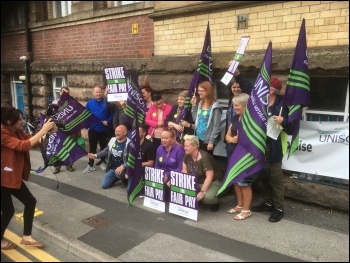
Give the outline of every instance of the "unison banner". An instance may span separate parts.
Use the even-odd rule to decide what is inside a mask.
[[[300,121],[300,129],[298,146],[294,154],[287,159],[287,155],[285,155],[282,164],[282,168],[287,170],[332,177],[337,178],[345,179],[349,180],[349,122],[323,122],[323,123],[304,121]],[[289,136],[288,147],[290,147],[291,136]]]

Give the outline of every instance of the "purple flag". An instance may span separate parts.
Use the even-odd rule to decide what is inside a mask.
[[[132,70],[129,75],[128,73],[127,79],[128,97],[127,99],[125,113],[124,120],[126,123],[133,124],[134,116],[135,109],[137,108],[137,118],[140,124],[144,124],[145,115],[146,117],[147,108],[145,103],[141,91],[140,93],[140,88],[138,84],[138,78],[136,73]]]
[[[300,119],[303,107],[310,105],[310,85],[308,73],[308,64],[307,49],[306,38],[305,19],[303,19],[297,43],[293,60],[288,79],[285,93],[283,103],[284,107],[289,107],[288,123],[294,125],[290,125],[292,131],[292,135],[291,146],[288,153],[288,158],[294,153],[298,146],[299,142],[299,137]]]
[[[268,96],[270,88],[270,80],[272,60],[272,43],[270,41],[258,76],[255,83],[242,118],[238,126],[239,141],[229,160],[222,185],[217,194],[218,195],[224,190],[234,183],[254,174],[262,169],[265,161],[266,134],[267,120],[266,108],[268,103]]]
[[[143,170],[142,163],[141,150],[139,132],[139,122],[137,121],[138,109],[136,106],[134,109],[134,113],[131,137],[131,140],[129,144],[129,148],[127,164],[126,173],[128,176],[128,182],[127,191],[129,204],[132,205],[133,201],[136,196],[140,194],[143,188],[144,183],[143,176]]]
[[[90,125],[101,121],[98,117],[93,114],[72,97],[67,93],[63,92],[57,104],[59,106],[58,109],[54,109],[52,117],[55,121],[59,122],[64,123],[64,127],[58,128],[63,132],[68,135],[70,135],[81,131],[81,129],[89,127]]]
[[[63,132],[59,130],[52,134],[47,138],[43,140],[41,148],[42,154],[44,161],[44,165],[33,171],[39,173],[43,172],[48,166],[68,165],[74,162],[82,157],[87,155],[87,152],[77,144],[75,140],[63,133]]]
[[[211,36],[210,32],[209,21],[208,21],[206,33],[203,47],[201,55],[199,59],[198,65],[191,82],[185,102],[185,116],[189,116],[187,115],[192,113],[190,113],[191,106],[191,102],[190,102],[192,98],[195,94],[196,89],[198,86],[198,84],[204,81],[208,81],[212,83],[213,85],[213,73],[212,66],[211,43]]]

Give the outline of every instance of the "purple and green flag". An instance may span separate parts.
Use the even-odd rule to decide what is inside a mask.
[[[134,199],[142,192],[144,184],[143,175],[144,171],[143,170],[142,163],[141,150],[139,132],[139,122],[137,121],[138,109],[136,106],[134,109],[134,113],[131,137],[131,140],[129,144],[129,149],[127,163],[126,173],[128,176],[128,181],[127,192],[129,204],[132,205]]]
[[[283,106],[285,107],[289,107],[288,123],[294,124],[290,126],[292,130],[292,135],[291,146],[288,153],[288,158],[295,152],[298,146],[299,142],[299,137],[300,119],[302,112],[302,108],[310,105],[310,84],[308,72],[308,64],[307,49],[306,36],[305,19],[303,19],[299,34],[294,56],[287,83],[286,90],[284,95]]]
[[[52,118],[56,121],[64,123],[64,127],[60,128],[61,131],[68,135],[74,134],[80,132],[84,128],[88,128],[90,125],[101,121],[100,119],[88,110],[82,105],[67,93],[63,92],[57,104],[59,107],[58,109],[54,109],[53,112]]]
[[[239,181],[258,172],[263,168],[265,161],[266,134],[267,120],[266,110],[268,102],[268,96],[270,88],[270,82],[272,59],[272,43],[270,41],[259,73],[250,96],[245,110],[241,120],[238,126],[239,141],[229,160],[222,185],[217,194],[218,195],[222,193],[226,188]]]
[[[133,124],[134,117],[135,115],[135,110],[137,113],[137,118],[140,124],[144,124],[144,120],[146,115],[147,109],[146,105],[138,84],[138,77],[134,70],[131,70],[127,77],[127,81],[128,95],[126,103],[126,107],[125,111],[124,120],[126,123]]]
[[[184,116],[188,116],[188,114],[192,114],[190,112],[191,106],[191,102],[190,102],[192,98],[195,94],[198,84],[204,81],[208,81],[212,83],[213,85],[213,73],[212,66],[211,43],[211,36],[210,32],[209,21],[208,21],[205,38],[203,47],[202,52],[199,59],[198,65],[191,82],[185,102],[185,112]]]
[[[77,144],[75,140],[68,136],[64,133],[59,130],[52,134],[43,140],[41,147],[42,154],[44,161],[44,165],[40,166],[38,169],[34,170],[36,173],[40,173],[44,171],[48,166],[55,166],[68,165],[83,157],[87,155],[87,152]]]

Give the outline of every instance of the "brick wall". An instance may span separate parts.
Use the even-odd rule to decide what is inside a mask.
[[[19,60],[20,56],[27,55],[26,40],[25,34],[24,33],[22,34],[11,35],[3,36],[1,38],[1,63],[16,62],[20,61]]]
[[[46,61],[55,60],[59,61],[70,60],[103,59],[128,58],[148,58],[152,56],[153,50],[153,21],[145,16],[136,16],[138,17],[126,18],[119,20],[110,20],[93,23],[75,25],[59,28],[54,28],[41,31],[32,32],[34,61]],[[139,33],[134,35],[132,33],[132,24],[138,23]]]
[[[349,3],[346,1],[292,1],[288,2],[272,4],[262,6],[250,7],[207,14],[196,15],[178,18],[163,20],[155,22],[155,55],[180,55],[200,53],[202,49],[206,28],[208,20],[210,24],[212,48],[212,53],[225,52],[235,52],[241,37],[249,35],[250,39],[247,51],[252,50],[265,50],[270,40],[272,41],[273,49],[291,49],[295,48],[302,19],[306,19],[307,41],[308,47],[318,47],[344,45],[349,45]],[[248,14],[248,29],[237,29],[237,14]]]

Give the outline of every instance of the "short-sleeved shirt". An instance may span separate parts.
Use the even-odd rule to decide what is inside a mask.
[[[116,141],[112,146],[110,156],[110,169],[115,169],[124,163],[123,158],[123,153],[126,145],[126,141],[128,140],[123,141],[125,142],[119,143]]]
[[[186,154],[184,158],[184,162],[186,166],[188,175],[189,174],[193,174],[197,175],[198,183],[201,184],[205,181],[206,177],[206,171],[210,170],[214,170],[214,176],[213,181],[219,180],[219,176],[216,171],[216,165],[213,156],[206,152],[200,149],[199,148],[200,155],[201,153],[202,158],[195,162],[189,154]]]

